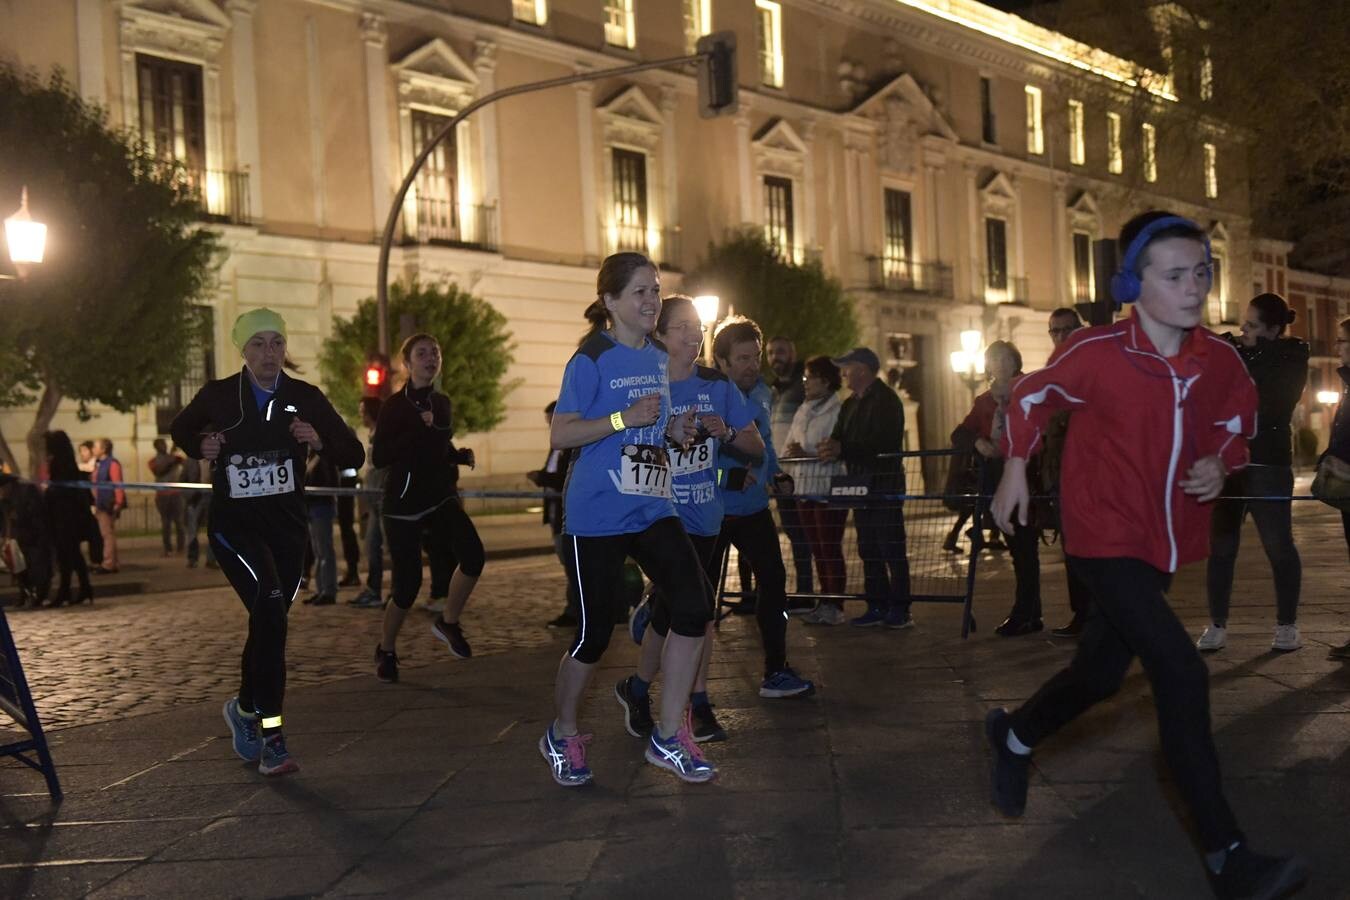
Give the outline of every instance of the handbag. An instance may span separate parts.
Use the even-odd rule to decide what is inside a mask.
[[[5,540],[0,548],[0,555],[3,559],[4,565],[11,574],[16,576],[25,572],[27,568],[27,563],[21,548],[17,540],[11,538]]]
[[[1350,464],[1328,453],[1323,456],[1319,464],[1311,486],[1311,494],[1317,499],[1326,504],[1342,511],[1350,511]]]

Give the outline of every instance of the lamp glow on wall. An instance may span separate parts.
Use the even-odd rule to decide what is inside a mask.
[[[695,309],[701,323],[705,328],[703,340],[702,357],[711,364],[711,335],[713,324],[717,321],[720,308],[720,297],[716,295],[700,295],[693,298]]]
[[[985,368],[982,333],[977,330],[965,330],[960,333],[961,349],[952,352],[950,357],[952,370],[966,381],[974,395],[984,380]]]
[[[27,190],[25,186],[22,191],[20,208],[12,215],[5,219],[5,233],[10,259],[17,266],[42,263],[44,257],[47,228],[45,224],[33,220],[29,212],[27,202]]]

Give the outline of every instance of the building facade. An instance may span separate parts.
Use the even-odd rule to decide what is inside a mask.
[[[141,455],[199,383],[239,365],[227,331],[238,311],[265,304],[287,316],[293,356],[313,379],[320,342],[374,290],[378,236],[403,173],[426,140],[472,100],[502,87],[688,54],[699,35],[728,29],[738,36],[740,104],[734,117],[700,119],[694,70],[688,64],[511,98],[475,113],[433,154],[406,201],[390,276],[453,279],[506,314],[517,347],[507,419],[490,434],[463,436],[481,461],[473,477],[508,483],[537,465],[547,446],[539,412],[556,393],[563,366],[577,343],[599,260],[616,249],[642,249],[662,264],[669,289],[728,228],[757,227],[789,260],[819,259],[853,296],[865,337],[909,396],[912,445],[942,447],[971,396],[948,362],[963,330],[1015,341],[1032,367],[1048,355],[1047,312],[1092,296],[1092,241],[1113,236],[1132,214],[1161,205],[1203,223],[1215,248],[1214,322],[1230,320],[1243,288],[1266,277],[1254,259],[1241,151],[1219,123],[1180,131],[1167,125],[1175,104],[1204,101],[1174,87],[1204,80],[1153,72],[970,0],[64,0],[20,0],[0,7],[0,56],[37,69],[64,68],[86,98],[107,106],[112,122],[138,130],[157,152],[185,163],[229,249],[191,376],[134,417],[108,413],[84,426],[64,407],[55,423],[77,435],[105,434]],[[7,435],[27,430],[27,412],[0,413]]]

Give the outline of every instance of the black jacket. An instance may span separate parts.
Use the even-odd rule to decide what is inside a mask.
[[[254,527],[288,523],[298,528],[308,528],[302,480],[306,469],[307,447],[293,439],[288,428],[295,417],[312,424],[323,444],[320,454],[338,468],[356,468],[364,463],[365,447],[317,387],[281,373],[273,398],[259,411],[247,374],[241,373],[207,383],[173,421],[170,429],[175,443],[194,459],[201,459],[201,437],[219,431],[226,439],[213,470],[212,527]],[[271,496],[231,499],[227,470],[251,454],[279,460],[290,458],[297,483],[295,491]]]
[[[451,404],[448,397],[429,388],[415,389],[407,386],[384,403],[375,428],[372,449],[372,465],[387,468],[383,509],[383,515],[402,516],[415,515],[435,507],[456,494],[459,463],[468,464],[467,452],[456,449],[453,444],[453,422]],[[433,425],[427,426],[420,414],[428,409],[433,413]]]
[[[1333,423],[1327,452],[1350,464],[1350,366],[1340,366],[1338,371],[1343,383],[1338,407]]]
[[[1275,339],[1259,339],[1254,347],[1236,346],[1258,390],[1257,436],[1249,441],[1250,461],[1254,464],[1278,466],[1292,465],[1292,438],[1291,421],[1294,409],[1300,400],[1307,382],[1309,345],[1296,337]]]
[[[904,410],[900,397],[878,377],[861,395],[853,395],[844,401],[831,437],[842,444],[841,456],[850,475],[873,475],[872,489],[903,494],[905,488],[903,460],[898,457],[878,459],[878,454],[897,453],[902,450],[904,434]]]

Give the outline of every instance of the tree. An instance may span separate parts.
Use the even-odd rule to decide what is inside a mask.
[[[0,283],[0,406],[37,405],[27,437],[29,472],[35,474],[43,458],[43,437],[63,398],[103,404],[123,413],[150,402],[183,373],[190,339],[199,319],[193,303],[205,295],[212,282],[220,245],[216,234],[196,226],[201,208],[180,167],[155,158],[132,134],[111,129],[103,109],[86,104],[58,70],[44,83],[32,72],[0,65],[0,203],[16,203],[22,186],[27,185],[33,217],[48,224],[47,257],[21,280]],[[18,466],[7,442],[0,433],[0,456],[12,469]]]
[[[838,280],[828,277],[818,260],[798,266],[781,260],[759,230],[747,229],[729,233],[721,244],[709,244],[707,257],[683,279],[687,294],[716,294],[739,313],[756,321],[767,338],[780,334],[794,340],[800,360],[820,353],[840,354],[856,344],[860,335],[854,308]]]
[[[505,316],[488,303],[450,283],[425,284],[416,280],[409,283],[397,282],[390,287],[388,311],[391,324],[411,320],[413,330],[433,334],[442,348],[441,390],[451,398],[457,431],[484,432],[499,424],[505,417],[505,397],[516,384],[504,381],[514,350]],[[368,355],[377,348],[376,300],[372,297],[361,301],[351,320],[335,318],[332,336],[324,341],[319,363],[325,391],[337,410],[355,421]],[[393,360],[395,370],[401,367],[402,359]]]

